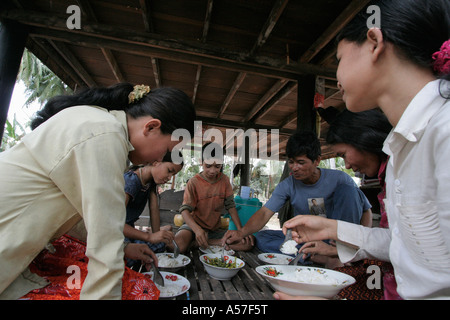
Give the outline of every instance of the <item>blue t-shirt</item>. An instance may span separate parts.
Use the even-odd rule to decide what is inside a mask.
[[[359,224],[363,212],[371,208],[371,205],[365,196],[350,176],[344,172],[338,170],[324,169],[318,169],[322,172],[319,179],[315,184],[309,185],[290,176],[278,184],[271,197],[264,206],[274,212],[278,212],[288,199],[289,199],[294,211],[294,216],[301,214],[320,214],[332,219],[337,219]],[[344,201],[338,203],[334,197],[337,192],[341,198],[342,194],[346,197]],[[350,210],[357,210],[361,212],[347,212]],[[355,203],[359,205],[354,206]]]
[[[134,226],[134,224],[139,218],[146,206],[149,195],[151,191],[155,186],[153,181],[145,186],[143,186],[137,174],[132,171],[129,171],[124,174],[125,184],[125,192],[130,195],[130,199],[126,208],[126,224]]]

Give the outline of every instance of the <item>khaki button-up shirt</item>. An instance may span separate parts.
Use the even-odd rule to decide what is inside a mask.
[[[123,229],[126,213],[123,173],[126,168],[128,155],[133,148],[128,139],[126,116],[123,111],[109,111],[95,106],[75,106],[61,111],[24,137],[23,141],[11,149],[0,154],[0,298],[18,298],[33,288],[26,272],[28,265],[49,241],[65,233],[82,218],[88,234],[87,242],[88,272],[81,291],[81,299],[121,299],[121,280],[124,272]]]

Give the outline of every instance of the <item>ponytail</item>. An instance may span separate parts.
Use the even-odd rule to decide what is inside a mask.
[[[33,130],[54,115],[59,112],[69,107],[84,105],[95,105],[110,110],[123,110],[131,117],[135,119],[144,116],[151,116],[161,121],[161,132],[164,134],[170,134],[177,129],[187,129],[192,137],[194,133],[194,123],[196,116],[195,110],[190,98],[181,90],[173,88],[161,88],[151,89],[149,93],[139,99],[129,102],[129,94],[134,91],[134,86],[129,83],[120,83],[106,88],[91,88],[70,96],[57,96],[49,100],[45,106],[37,113],[31,124],[32,131]]]
[[[121,83],[105,88],[90,88],[69,96],[62,95],[51,98],[41,110],[37,112],[35,117],[30,124],[33,131],[36,128],[41,124],[57,113],[69,107],[83,105],[95,105],[110,110],[124,110],[128,103],[128,95],[133,89],[133,85],[128,83]]]

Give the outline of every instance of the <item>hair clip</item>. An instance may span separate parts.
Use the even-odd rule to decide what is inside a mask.
[[[131,104],[138,101],[147,95],[150,91],[150,87],[145,85],[135,85],[132,92],[128,95],[129,104]]]
[[[449,74],[450,72],[450,40],[449,40],[445,42],[444,43],[439,51],[433,54],[433,59],[435,60],[434,65],[434,70],[440,74]]]

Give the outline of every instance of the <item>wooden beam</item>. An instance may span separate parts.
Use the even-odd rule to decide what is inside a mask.
[[[245,73],[239,73],[225,100],[222,105],[217,115],[218,118],[222,118],[221,117],[225,111],[239,88],[243,82],[247,74]]]
[[[212,118],[200,116],[196,116],[198,121],[202,121],[202,125],[208,125],[226,128],[236,129],[240,128],[245,130],[251,128],[256,130],[260,129],[275,130],[279,130],[279,135],[286,135],[290,136],[296,131],[272,126],[262,125],[251,122],[242,122],[222,119]]]
[[[214,0],[208,0],[207,6],[204,23],[203,28],[202,36],[201,38],[201,42],[204,43],[206,42],[207,34],[208,34],[210,25],[212,12]]]
[[[371,0],[353,0],[344,10],[338,17],[325,31],[322,35],[318,37],[314,43],[309,47],[299,60],[300,62],[307,63],[311,61],[317,54],[320,51],[339,33],[341,29],[351,21]]]
[[[202,71],[202,67],[203,66],[199,65],[197,67],[196,75],[194,83],[193,95],[192,99],[192,103],[195,104],[196,99],[199,85],[200,81],[201,71]]]
[[[101,50],[108,64],[112,71],[117,82],[125,82],[124,76],[123,75],[115,58],[111,50],[103,48],[101,48]]]
[[[136,52],[145,50],[152,51],[153,56],[173,60],[175,57],[186,62],[190,61],[195,64],[210,65],[221,68],[225,67],[231,70],[240,70],[270,76],[295,80],[297,75],[310,74],[334,77],[337,70],[306,63],[291,62],[288,66],[284,60],[261,56],[255,56],[249,59],[239,51],[236,52],[229,50],[186,40],[174,40],[167,39],[160,35],[140,32],[123,28],[115,30],[114,26],[98,24],[84,24],[81,30],[68,30],[64,18],[53,16],[49,17],[42,13],[14,9],[1,12],[0,17],[8,18],[38,27],[34,29],[34,35],[48,38],[55,37],[63,41],[76,43],[89,42],[96,47],[103,46],[111,49],[120,47],[124,51],[133,46],[140,48],[139,50],[127,50]]]
[[[279,19],[281,15],[286,7],[289,0],[277,0],[274,5],[269,16],[264,25],[258,37],[256,42],[250,51],[249,56],[251,56],[266,42]]]
[[[290,115],[282,121],[279,123],[279,127],[282,128],[293,122],[297,120],[298,116],[297,117],[297,112],[295,112]]]
[[[278,0],[274,5],[269,16],[258,37],[253,47],[249,53],[249,56],[253,56],[257,49],[258,49],[266,42],[288,2],[290,0]],[[269,90],[260,101],[257,105],[255,105],[247,116],[244,122],[246,122],[257,113],[270,98],[272,96],[283,87],[287,80],[283,79],[278,81],[276,85]],[[235,84],[232,87],[224,103],[224,104],[219,112],[218,117],[220,118],[238,89],[246,75],[246,73],[241,73],[236,80]]]
[[[311,75],[307,75],[300,78],[298,82],[298,103],[297,112],[298,116],[297,121],[297,130],[303,130],[316,131],[316,112],[314,106],[315,86],[316,78]]]
[[[77,87],[82,87],[86,86],[84,82],[81,78],[66,61],[46,39],[30,37],[28,49],[42,62],[56,74],[71,88],[74,89]],[[58,72],[58,68],[62,70],[64,72]],[[65,73],[66,77],[60,76]]]
[[[297,82],[291,81],[284,87],[260,110],[257,115],[250,120],[253,121],[253,122],[263,117],[271,110],[282,100],[292,93],[297,87],[298,86]]]
[[[269,100],[285,86],[288,81],[289,80],[283,79],[282,80],[278,80],[265,94],[253,107],[250,111],[246,116],[244,120],[244,122],[246,122],[250,120],[254,115],[258,113],[265,104],[269,102]]]
[[[160,68],[158,59],[152,57],[151,60],[153,72],[156,84],[157,89],[158,88],[162,86],[162,82],[161,77]]]
[[[151,15],[151,1],[149,0],[139,0],[142,12],[143,20],[146,32],[153,33],[154,31],[154,27]],[[156,85],[157,89],[158,88],[162,86],[162,79],[161,75],[160,64],[157,57],[151,57],[152,68]]]
[[[213,7],[213,0],[208,0],[206,12],[204,21],[202,34],[201,39],[200,38],[201,43],[205,43],[209,29],[210,24],[211,20],[211,16]],[[202,65],[198,65],[197,68],[193,92],[192,102],[195,103],[197,95],[200,78],[202,69]]]
[[[60,42],[57,43],[52,40],[48,40],[49,42],[75,71],[81,78],[87,86],[91,87],[95,87],[96,83],[74,55],[64,43]]]
[[[142,12],[143,20],[146,32],[154,32],[153,24],[150,11],[151,5],[151,1],[149,0],[139,0],[140,5]]]
[[[124,82],[125,80],[120,69],[118,64],[111,50],[104,48],[100,48],[106,60],[112,71],[114,76],[118,82]],[[89,1],[87,0],[77,0],[78,3],[82,11],[85,15],[88,21],[92,21],[97,23],[98,21],[97,17]]]
[[[244,72],[261,76],[274,78],[296,80],[298,76],[307,73],[316,74],[315,67],[309,68],[309,66],[304,69],[278,67],[221,58],[216,56],[202,56],[194,53],[180,52],[147,46],[142,44],[126,43],[125,41],[114,39],[100,39],[95,36],[75,34],[68,34],[62,31],[47,29],[37,27],[30,30],[33,36],[53,40],[61,41],[73,44],[95,48],[106,47],[115,50],[135,55],[148,57],[152,56],[161,59],[222,69],[237,72]],[[324,67],[323,72],[318,72],[319,75],[329,74],[330,75],[336,73]]]

